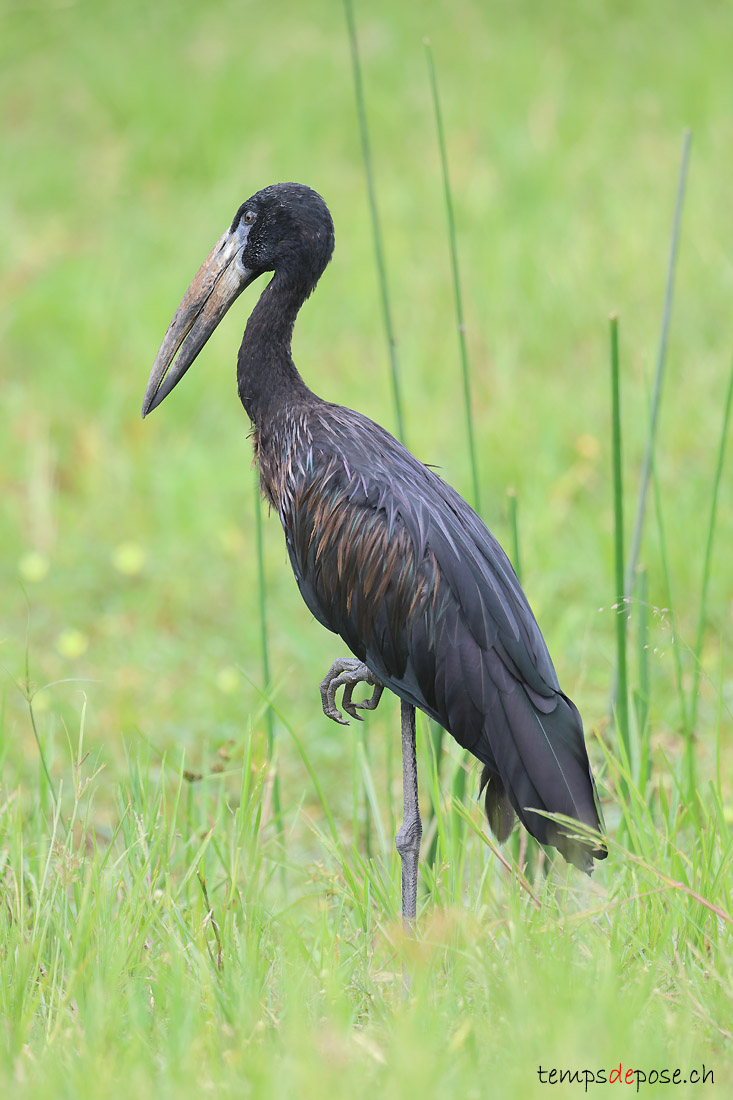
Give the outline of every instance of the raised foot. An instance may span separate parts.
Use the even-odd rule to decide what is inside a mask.
[[[349,725],[336,704],[336,692],[343,686],[342,706],[344,711],[358,721],[362,720],[357,711],[362,710],[370,711],[376,708],[381,698],[384,688],[383,684],[376,678],[364,663],[355,658],[336,659],[320,685],[320,689],[324,714],[339,724]],[[373,686],[374,690],[370,697],[360,702],[352,702],[352,694],[355,686],[362,682]]]

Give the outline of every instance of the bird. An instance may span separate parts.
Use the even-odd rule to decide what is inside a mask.
[[[382,426],[360,413],[321,398],[307,386],[292,360],[291,343],[296,317],[331,260],[335,241],[332,217],[323,197],[305,184],[281,183],[264,187],[242,203],[189,286],[160,345],[144,395],[143,419],[173,391],[236,298],[260,276],[271,275],[248,319],[237,359],[237,392],[250,422],[262,494],[282,521],[290,562],[303,600],[317,621],[342,639],[352,656],[335,660],[320,686],[323,713],[340,724],[376,707],[385,687],[400,698],[403,765],[403,820],[395,840],[402,864],[402,916],[408,924],[416,918],[418,871],[422,826],[419,809],[415,736],[415,707],[433,719],[483,765],[480,785],[489,826],[500,842],[508,839],[517,818],[532,836],[587,873],[607,855],[600,806],[577,707],[561,689],[545,640],[506,553],[478,514],[434,469],[422,463]],[[355,703],[351,694],[360,682],[372,688],[369,698]]]

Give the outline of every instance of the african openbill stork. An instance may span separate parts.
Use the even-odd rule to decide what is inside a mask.
[[[336,661],[321,685],[323,710],[333,721],[346,723],[336,703],[336,692],[343,687],[342,709],[353,717],[376,706],[385,685],[401,698],[404,818],[395,843],[402,859],[403,917],[415,918],[420,833],[415,747],[415,706],[433,718],[484,764],[481,781],[489,824],[499,840],[507,839],[516,816],[538,841],[555,846],[568,861],[587,871],[607,853],[601,842],[586,841],[541,814],[542,810],[567,816],[597,831],[601,825],[579,712],[560,688],[545,642],[508,558],[482,520],[456,492],[379,425],[359,413],[324,400],[307,388],[290,355],[295,318],[330,260],[334,245],[333,222],[323,198],[306,186],[286,182],[265,188],[243,203],[188,288],[158,352],[144,398],[143,417],[160,404],[182,378],[236,297],[261,274],[273,273],[248,320],[238,357],[238,392],[251,422],[263,493],[280,517],[293,570],[305,603],[319,622],[342,638],[355,657]],[[371,698],[355,704],[351,692],[360,681],[373,686]]]

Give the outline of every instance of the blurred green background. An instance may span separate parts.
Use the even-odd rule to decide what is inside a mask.
[[[0,880],[7,903],[9,981],[2,984],[9,1039],[8,1081],[53,1095],[117,1095],[120,1073],[139,1096],[198,1095],[217,1080],[254,1095],[431,1095],[485,1095],[486,1080],[524,1097],[539,1060],[639,1058],[647,1066],[710,1056],[722,1081],[730,1038],[729,844],[723,827],[731,806],[731,473],[724,469],[706,623],[695,747],[701,800],[720,827],[674,799],[683,738],[674,677],[673,622],[686,692],[690,692],[710,498],[732,349],[733,10],[728,3],[453,0],[359,3],[355,11],[410,449],[467,495],[471,486],[443,191],[423,39],[431,38],[440,86],[458,236],[483,516],[509,550],[508,489],[517,491],[523,579],[565,688],[606,745],[617,743],[607,715],[615,661],[614,638],[608,313],[620,313],[627,524],[631,524],[645,439],[683,134],[694,131],[656,458],[673,598],[669,609],[651,500],[641,558],[648,572],[653,818],[642,796],[627,818],[649,845],[635,864],[596,736],[588,736],[615,847],[586,900],[529,902],[445,799],[440,867],[424,860],[415,1000],[402,1011],[394,925],[399,870],[389,844],[375,862],[359,866],[367,822],[387,833],[400,809],[396,700],[387,698],[361,729],[336,727],[321,714],[318,683],[343,646],[313,621],[298,597],[276,516],[264,520],[266,594],[278,769],[290,859],[276,847],[267,783],[255,532],[256,496],[247,421],[235,394],[235,354],[257,285],[235,305],[177,391],[143,424],[139,408],[154,355],[188,281],[243,199],[272,181],[301,180],[323,193],[336,221],[336,255],[296,326],[294,358],[313,389],[396,429],[343,7],[340,2],[0,2],[0,663],[6,671],[0,690]],[[23,691],[27,660],[37,726],[54,784],[87,799],[83,826],[58,840]],[[213,962],[209,899],[196,891],[195,871],[203,867],[224,932],[224,974]],[[338,825],[340,845],[321,832],[325,812],[287,726],[301,739]],[[365,730],[383,821],[367,806],[356,747]],[[176,792],[157,754],[175,771],[207,777]],[[71,763],[82,719],[90,760]],[[237,801],[251,764],[261,794]],[[630,605],[633,653],[640,606]],[[47,1036],[59,1061],[38,1057]],[[90,1061],[74,1061],[82,1033]]]
[[[28,637],[32,679],[39,684],[68,677],[89,678],[90,737],[117,755],[122,735],[184,745],[194,759],[205,743],[236,735],[262,719],[259,696],[243,674],[261,681],[248,424],[235,396],[235,353],[256,286],[233,309],[170,402],[143,424],[138,413],[150,365],[178,300],[202,258],[245,197],[269,182],[294,179],[318,188],[332,208],[337,236],[336,256],[296,328],[295,359],[315,390],[395,428],[343,9],[338,3],[4,3],[0,36],[3,181],[0,199],[2,404],[0,440],[1,662],[18,678]],[[681,634],[693,640],[707,505],[731,345],[733,85],[730,80],[731,10],[726,4],[614,3],[469,3],[417,4],[374,3],[357,10],[366,100],[411,450],[466,493],[470,488],[444,204],[422,36],[431,36],[440,84],[458,233],[484,518],[507,545],[507,487],[517,489],[525,584],[566,688],[592,726],[605,716],[613,658],[607,315],[620,311],[629,523],[646,426],[683,130],[692,127],[694,139],[660,429],[658,467]],[[350,736],[321,717],[316,685],[342,646],[310,619],[291,577],[278,522],[264,524],[274,689],[323,767],[350,768]],[[729,481],[724,483],[705,663],[717,680],[716,655],[731,639],[730,546],[733,526]],[[668,617],[660,611],[654,623],[652,673],[664,685],[671,676]],[[30,733],[22,699],[6,680],[6,738],[27,747]],[[39,694],[49,724],[78,709],[80,684]],[[652,514],[644,549],[653,606],[664,605]],[[666,688],[653,697],[655,735],[675,735]],[[377,743],[395,721],[386,709],[369,719]],[[285,777],[300,793],[306,780],[284,760]],[[708,691],[702,724],[716,712],[716,693]]]

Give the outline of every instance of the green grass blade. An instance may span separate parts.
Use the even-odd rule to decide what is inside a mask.
[[[690,715],[690,733],[693,733],[696,725],[701,671],[701,658],[707,609],[707,601],[720,485],[725,455],[733,394],[733,362],[729,377],[712,491],[708,526],[703,564],[698,623],[694,652],[695,659],[691,694]],[[694,762],[692,736],[688,740],[688,779],[692,790],[694,784]]]
[[[613,471],[615,594],[617,658],[616,723],[626,756],[630,757],[626,646],[627,607],[624,584],[624,534],[621,421],[619,363],[618,320],[617,315],[611,315],[610,322],[612,412],[612,455]]]
[[[353,76],[363,162],[367,185],[376,263],[379,281],[381,306],[390,362],[392,387],[398,438],[405,444],[406,440],[396,343],[392,321],[389,293],[374,179],[357,37],[352,0],[344,0],[344,7],[347,23],[351,54]]]
[[[432,828],[433,824],[437,819],[437,815],[439,811],[439,803],[431,790],[430,799],[430,805],[425,826],[425,835],[431,838],[424,849],[423,861],[431,866],[435,861],[437,853],[438,834],[437,829]],[[442,765],[444,739],[446,732],[442,726],[432,719],[428,719],[428,724],[426,741],[430,741],[432,758],[435,760],[436,774],[440,776]]]
[[[648,642],[648,586],[646,570],[641,567],[638,571],[638,598],[635,606],[637,613],[638,688],[635,692],[636,714],[639,749],[639,773],[638,784],[641,791],[645,792],[651,773],[651,752],[649,722],[650,684]]]
[[[661,562],[666,606],[669,610],[672,639],[672,649],[675,668],[675,680],[678,698],[682,728],[688,734],[688,721],[683,676],[681,649],[681,641],[678,635],[677,622],[673,607],[671,580],[667,548],[667,540],[655,463],[652,463],[652,478]]]
[[[375,824],[380,853],[386,858],[388,854],[391,854],[382,823],[382,816],[371,767],[367,752],[363,741],[357,741],[357,748],[358,764],[362,775],[368,806],[371,811],[371,818]],[[369,841],[366,851],[368,861],[373,857],[370,850],[371,844]]]
[[[268,704],[278,718],[282,726],[290,736],[304,764],[313,783],[314,789],[323,809],[332,837],[336,843],[339,839],[339,833],[329,804],[326,798],[317,773],[304,746],[302,741],[285,715],[281,712],[273,701],[268,692],[260,688],[248,675],[244,668],[239,668],[243,675]]]
[[[639,493],[625,580],[624,592],[629,599],[632,595],[643,532],[648,485],[652,468],[666,359],[666,353],[673,298],[680,231],[692,135],[689,129],[684,134],[683,145],[670,247],[654,384],[647,437],[640,481]]]
[[[461,361],[466,428],[472,479],[473,506],[478,512],[480,505],[478,467],[476,455],[470,389],[469,364],[466,340],[454,215],[447,156],[437,80],[432,50],[429,39],[424,42],[433,101],[440,155],[448,229],[457,326]]]

